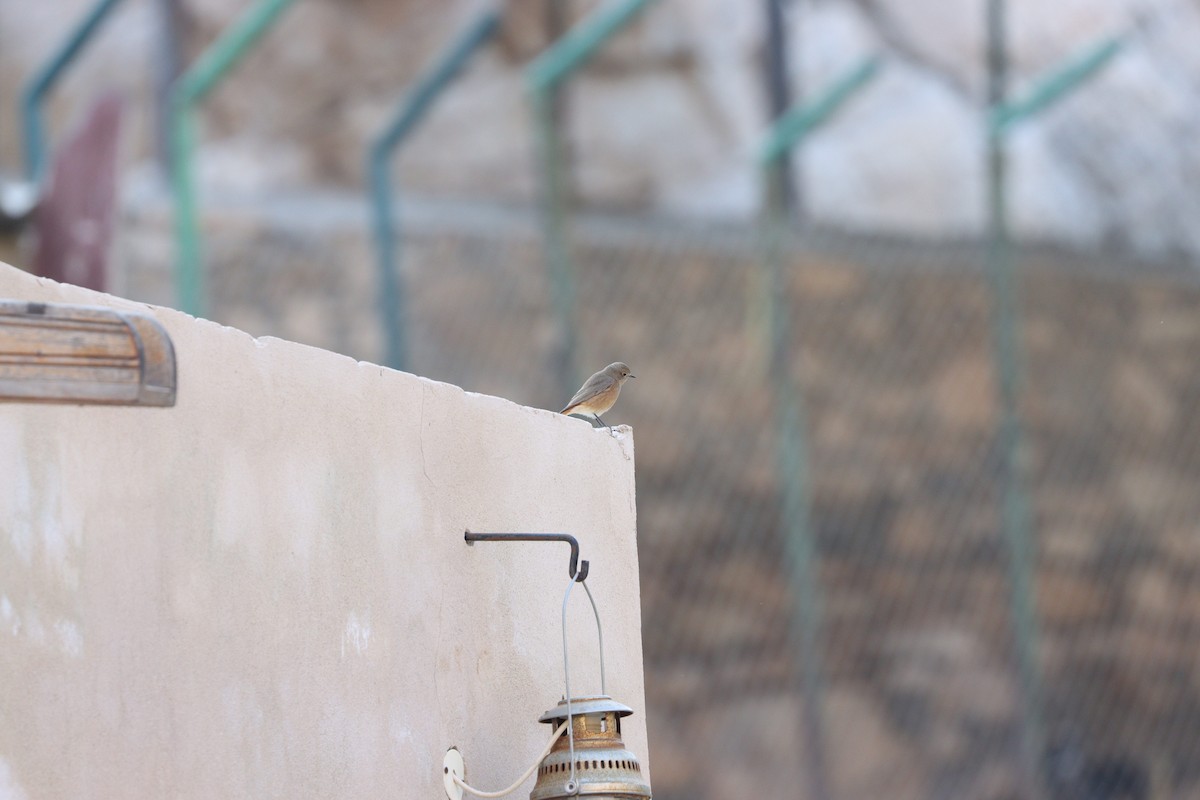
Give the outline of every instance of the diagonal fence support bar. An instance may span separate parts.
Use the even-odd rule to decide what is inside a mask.
[[[42,104],[45,97],[113,10],[120,4],[123,0],[98,0],[79,22],[60,46],[33,76],[23,89],[21,99],[25,177],[31,182],[38,182],[44,174],[47,148],[44,122],[42,116]]]
[[[537,93],[552,88],[584,63],[610,38],[621,30],[654,0],[617,0],[601,7],[573,27],[561,38],[534,60],[526,69],[526,76],[532,90]]]
[[[192,110],[261,37],[294,0],[261,0],[248,10],[219,37],[180,78],[172,88],[170,104],[171,133],[172,185],[175,202],[175,231],[177,246],[176,269],[176,287],[180,309],[195,316],[203,315],[206,303],[201,260],[193,161],[196,137],[191,116]]]
[[[558,327],[553,368],[563,397],[571,397],[578,383],[576,358],[577,340],[575,313],[575,273],[566,238],[566,216],[567,194],[564,178],[564,159],[563,146],[553,113],[555,93],[563,82],[595,53],[599,47],[624,27],[654,0],[614,0],[599,8],[572,28],[526,68],[526,79],[530,88],[542,181],[541,202],[544,232],[544,250],[553,307]]]
[[[1094,45],[1041,80],[1023,97],[1010,102],[1002,100],[997,104],[992,105],[988,121],[989,136],[994,137],[1003,136],[1014,125],[1045,110],[1103,69],[1124,48],[1124,40],[1120,37],[1110,37]]]
[[[878,73],[880,61],[869,57],[836,81],[810,103],[797,105],[782,115],[770,129],[756,156],[764,188],[762,243],[761,316],[765,317],[768,379],[773,398],[782,529],[790,585],[796,606],[792,615],[791,637],[800,662],[798,680],[803,696],[803,720],[809,798],[826,800],[832,796],[828,783],[823,703],[824,685],[822,620],[823,605],[815,531],[812,522],[807,425],[802,395],[792,379],[793,353],[785,249],[788,225],[783,176],[778,168],[800,141],[817,130]]]
[[[381,310],[385,333],[387,365],[397,369],[407,369],[409,357],[407,299],[399,269],[398,233],[395,229],[393,195],[389,178],[389,165],[392,154],[425,115],[434,102],[463,68],[473,54],[498,31],[501,18],[498,10],[492,9],[481,13],[439,57],[403,100],[391,120],[368,148],[366,168],[368,177],[380,276]]]
[[[868,57],[844,74],[810,102],[794,106],[774,122],[759,150],[758,163],[764,167],[786,156],[797,143],[825,123],[852,97],[876,77],[881,68],[881,60],[877,57]]]
[[[987,226],[986,263],[992,301],[992,344],[1000,407],[995,439],[1001,458],[1002,526],[1008,552],[1009,610],[1013,632],[1016,666],[1021,688],[1021,756],[1025,795],[1033,800],[1047,797],[1041,773],[1045,750],[1043,679],[1038,651],[1040,628],[1036,599],[1036,539],[1024,465],[1024,434],[1020,411],[1023,370],[1020,332],[1020,294],[1008,218],[1008,172],[1007,135],[1015,125],[1051,106],[1097,73],[1118,54],[1124,42],[1117,36],[1104,40],[1042,79],[1022,99],[1007,101],[1008,68],[1005,29],[1005,0],[989,0],[987,8],[989,97],[987,124]]]

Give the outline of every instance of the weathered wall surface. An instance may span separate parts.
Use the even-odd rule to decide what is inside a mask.
[[[632,443],[627,428],[616,439],[573,420],[281,340],[261,339],[171,311],[141,306],[159,318],[174,339],[179,365],[179,404],[170,409],[1,404],[0,422],[0,797],[22,800],[88,797],[440,797],[441,753],[453,743],[463,748],[472,782],[493,789],[515,778],[543,744],[548,731],[533,720],[563,694],[558,605],[567,582],[565,545],[464,545],[462,530],[571,531],[579,536],[605,626],[609,691],[639,712],[624,729],[632,750],[646,757]],[[0,296],[133,307],[130,303],[0,268]],[[584,597],[572,597],[573,688],[598,689],[594,628]]]

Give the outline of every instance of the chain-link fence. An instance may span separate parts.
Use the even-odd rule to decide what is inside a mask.
[[[822,736],[831,797],[1021,797],[1022,685],[1014,654],[1009,553],[1004,535],[988,287],[978,251],[960,245],[862,244],[840,237],[810,237],[789,259],[796,357],[808,418],[812,510],[821,597]],[[803,796],[808,783],[799,654],[790,622],[799,612],[781,528],[777,440],[761,335],[750,314],[756,259],[751,233],[668,230],[585,220],[575,227],[581,358],[586,365],[626,359],[639,375],[608,420],[635,424],[646,669],[656,797]],[[1046,754],[1039,770],[1051,797],[1187,797],[1200,790],[1196,625],[1200,623],[1200,500],[1194,407],[1200,386],[1200,284],[1189,276],[1129,275],[1133,266],[1113,263],[1107,275],[1060,254],[1036,252],[1019,259],[1025,275],[1022,334],[1028,369],[1022,404],[1036,547],[1034,571]],[[408,260],[416,329],[414,368],[422,373],[550,409],[561,404],[551,370],[554,330],[535,236],[441,235],[411,239]]]
[[[821,610],[819,652],[824,767],[830,797],[996,798],[1028,796],[1022,772],[1023,687],[1014,647],[1009,550],[1003,531],[1002,460],[989,291],[981,245],[888,241],[810,233],[790,250],[789,288],[795,352],[792,368],[805,402]],[[1200,790],[1200,628],[1200,422],[1200,280],[1190,273],[1033,247],[1020,252],[1026,473],[1034,530],[1033,580],[1045,750],[1039,770],[1048,797],[1194,797]],[[753,314],[758,257],[753,229],[692,228],[578,216],[571,230],[579,281],[580,360],[588,367],[626,359],[638,375],[606,420],[635,426],[648,713],[656,797],[810,796],[801,661],[792,623],[800,612],[781,525],[777,439],[762,331]],[[563,404],[552,369],[556,332],[536,228],[531,218],[497,212],[407,232],[405,269],[412,302],[414,371],[551,410]],[[367,358],[382,353],[367,246],[361,236],[264,237],[250,263],[219,235],[211,245],[227,318],[250,329],[329,344]]]

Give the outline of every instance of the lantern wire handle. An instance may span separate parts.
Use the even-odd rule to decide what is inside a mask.
[[[597,607],[592,594],[585,581],[580,581],[584,588],[590,601],[596,622],[599,644],[599,653],[601,688],[601,695],[607,695],[606,687],[604,653],[603,634]],[[564,659],[564,667],[567,665]]]
[[[567,793],[573,795],[578,793],[579,786],[576,776],[576,769],[571,701],[569,662],[569,653],[567,639],[567,606],[571,591],[576,582],[582,583],[590,601],[596,622],[599,639],[601,678],[601,694],[606,694],[602,629],[596,604],[585,580],[573,578],[569,583],[564,596],[562,607],[562,628],[565,692],[567,711],[567,730],[568,734],[571,775],[566,787]]]

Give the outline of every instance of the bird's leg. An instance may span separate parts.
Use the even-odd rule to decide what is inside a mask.
[[[598,422],[603,425],[611,432],[611,426],[604,422],[598,413],[597,414],[593,414]]]

